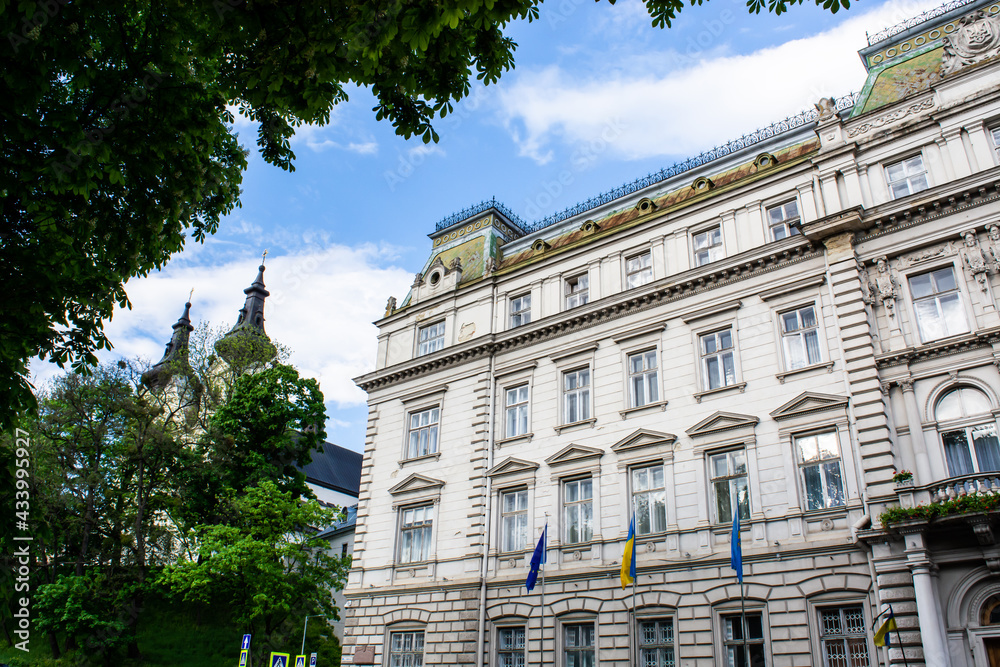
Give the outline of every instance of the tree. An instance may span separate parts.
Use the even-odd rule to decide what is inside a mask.
[[[160,268],[191,238],[200,241],[216,231],[221,217],[237,206],[246,156],[232,128],[234,106],[258,125],[257,144],[265,161],[290,171],[294,166],[289,140],[300,123],[326,124],[332,107],[346,99],[346,84],[368,86],[377,98],[376,118],[390,121],[399,135],[437,141],[431,121],[452,111],[454,102],[469,94],[471,75],[490,85],[512,66],[515,43],[502,32],[512,20],[537,18],[541,0],[455,0],[437,3],[403,0],[288,3],[277,0],[209,0],[117,3],[19,2],[0,0],[0,30],[9,48],[0,49],[0,208],[0,277],[9,296],[0,325],[0,430],[10,429],[16,414],[37,405],[27,378],[27,362],[38,355],[81,370],[96,363],[95,350],[110,347],[101,325],[116,305],[128,306],[124,281]],[[644,0],[654,26],[668,27],[684,6],[684,0]],[[804,0],[748,0],[749,11],[780,13]],[[833,13],[849,0],[814,0]]]

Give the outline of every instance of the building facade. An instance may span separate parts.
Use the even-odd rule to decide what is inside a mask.
[[[352,571],[346,593],[344,661],[352,664],[513,666],[896,665],[940,666],[1000,666],[1000,550],[994,542],[992,499],[999,482],[1000,350],[1000,191],[1000,3],[965,2],[917,18],[876,38],[860,54],[870,75],[857,97],[821,100],[815,109],[530,226],[496,202],[487,202],[438,223],[429,260],[400,304],[391,298],[379,326],[377,370],[356,380],[369,394],[369,415]],[[636,516],[637,582],[623,591],[618,574],[632,513]],[[529,594],[524,587],[531,553],[545,525],[549,526],[543,582]],[[890,605],[900,630],[888,650],[874,646],[870,628]],[[738,514],[745,576],[743,591],[730,567],[732,524]]]

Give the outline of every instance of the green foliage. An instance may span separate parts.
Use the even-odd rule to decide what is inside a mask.
[[[1000,506],[1000,496],[994,495],[969,495],[958,497],[954,499],[926,505],[919,505],[911,508],[891,507],[885,510],[879,517],[881,524],[885,526],[911,520],[932,520],[939,517],[964,513],[996,511]]]

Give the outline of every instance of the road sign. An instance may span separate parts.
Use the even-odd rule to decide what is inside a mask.
[[[247,649],[243,649],[240,654],[239,667],[248,667],[248,655],[249,653]]]
[[[241,645],[241,649],[248,650],[250,645],[251,638],[251,634],[244,634]]]
[[[306,667],[306,655],[298,655],[295,659],[295,667]]]
[[[290,667],[290,654],[271,652],[269,662],[269,667]]]
[[[310,667],[316,667],[317,663],[317,653],[311,653],[310,657],[310,661],[309,663]]]

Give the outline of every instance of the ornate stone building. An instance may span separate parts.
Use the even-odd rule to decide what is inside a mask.
[[[401,304],[391,298],[379,328],[377,370],[358,379],[370,406],[353,568],[347,590],[345,663],[387,665],[685,665],[884,665],[907,664],[953,667],[1000,665],[1000,548],[995,545],[993,495],[999,489],[1000,343],[1000,166],[1000,3],[970,2],[946,7],[880,34],[860,53],[870,74],[858,97],[823,101],[813,110],[528,226],[497,202],[486,202],[438,223],[430,258]],[[619,586],[618,570],[633,510],[636,516],[637,580],[634,593]],[[745,577],[745,624],[741,622],[741,591],[729,562],[733,513],[740,514]],[[546,522],[549,530],[544,581],[529,594],[523,587],[532,550]],[[873,645],[870,627],[890,603],[901,631],[888,651]]]

